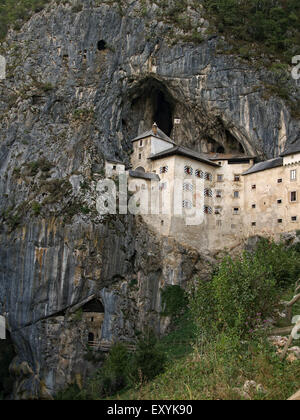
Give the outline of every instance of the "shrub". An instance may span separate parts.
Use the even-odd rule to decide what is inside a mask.
[[[154,334],[150,332],[146,337],[139,340],[137,347],[136,352],[133,357],[133,370],[132,374],[135,383],[139,380],[147,381],[151,380],[159,374],[163,372],[165,367],[166,361],[166,357],[164,353],[158,348],[158,342]]]
[[[295,250],[286,248],[283,244],[277,244],[263,240],[258,245],[256,250],[252,253],[245,252],[242,256],[234,259],[228,256],[221,263],[211,282],[206,283],[200,282],[191,294],[190,307],[195,321],[201,332],[210,335],[223,331],[236,330],[241,336],[253,332],[262,321],[273,315],[283,289],[288,287],[296,281],[300,273],[300,266],[299,253]]]
[[[177,285],[167,285],[162,291],[162,306],[163,308],[162,315],[166,316],[170,316],[176,319],[183,313],[187,306],[187,298],[184,289]]]

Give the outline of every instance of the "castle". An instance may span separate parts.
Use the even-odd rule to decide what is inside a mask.
[[[127,172],[129,179],[129,190],[137,194],[145,206],[156,210],[141,212],[144,221],[161,235],[173,237],[180,242],[200,250],[214,251],[236,247],[249,237],[257,235],[278,239],[284,233],[300,230],[299,209],[300,146],[292,148],[277,158],[257,163],[257,157],[240,154],[209,153],[203,154],[178,145],[154,124],[152,129],[133,139],[132,169]],[[106,161],[106,175],[109,177],[125,171],[125,165],[121,162]],[[187,223],[187,219],[192,211],[198,213],[198,220],[191,218],[191,222]],[[177,204],[173,198],[179,194],[180,212]],[[154,191],[158,194],[149,196],[149,192]]]

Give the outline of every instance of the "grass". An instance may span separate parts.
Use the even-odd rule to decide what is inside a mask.
[[[140,384],[133,389],[126,390],[111,399],[125,400],[238,400],[243,398],[234,390],[241,387],[248,380],[254,380],[257,384],[261,384],[265,390],[265,394],[257,392],[250,395],[253,400],[286,400],[300,388],[300,361],[292,363],[285,361],[280,361],[275,349],[264,339],[244,344],[240,352],[235,352],[227,341],[223,342],[221,338],[214,343],[202,347],[193,343],[192,338],[183,326],[162,340],[161,346],[166,346],[165,350],[168,355],[168,366],[165,372],[148,384]],[[181,340],[183,345],[176,345],[177,340]]]

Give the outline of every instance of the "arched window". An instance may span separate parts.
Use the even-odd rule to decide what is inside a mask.
[[[192,209],[193,206],[191,201],[187,200],[184,200],[183,203],[183,208],[190,209]]]
[[[185,174],[189,175],[193,175],[193,169],[189,166],[185,166],[184,169]]]
[[[211,189],[206,188],[204,191],[204,196],[207,197],[212,197],[213,195],[213,193]]]
[[[207,214],[212,214],[212,212],[213,212],[211,207],[209,206],[204,206],[204,213]]]
[[[195,171],[195,176],[202,179],[204,178],[204,172],[202,170],[198,169]]]
[[[184,191],[193,192],[193,184],[189,183],[184,183],[183,185],[183,189]]]
[[[168,171],[168,166],[164,166],[160,168],[160,174],[167,173]]]
[[[212,179],[212,174],[211,173],[205,172],[205,180],[212,181],[213,177]]]

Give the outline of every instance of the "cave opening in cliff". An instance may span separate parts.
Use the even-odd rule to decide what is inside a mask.
[[[102,40],[98,41],[97,45],[97,49],[100,51],[102,51],[106,49],[107,49],[107,44],[105,40]]]
[[[13,391],[13,379],[9,371],[9,367],[11,363],[16,355],[10,333],[6,329],[6,340],[0,340],[0,396],[2,395],[4,399],[8,399]]]
[[[164,83],[161,82],[153,78],[147,78],[138,84],[134,89],[131,100],[131,114],[134,121],[134,125],[138,125],[140,133],[141,132],[149,130],[155,121],[162,131],[170,137],[174,126],[173,125],[175,102]]]
[[[97,299],[94,299],[84,305],[82,309],[83,309],[83,312],[88,313],[104,313],[104,307],[101,301]]]

